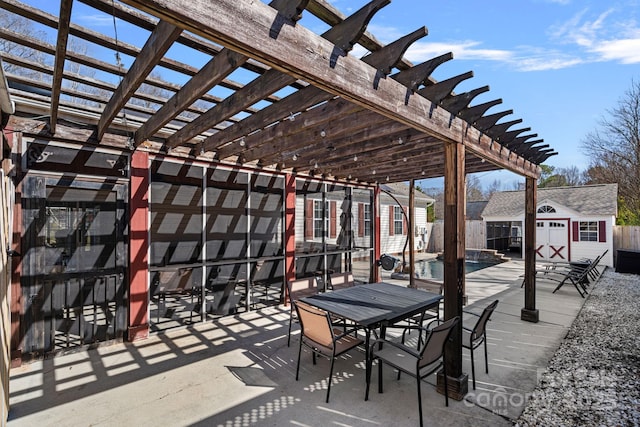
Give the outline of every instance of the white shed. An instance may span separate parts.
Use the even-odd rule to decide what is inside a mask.
[[[602,265],[613,266],[613,229],[617,214],[617,184],[568,187],[541,188],[537,190],[536,243],[536,260],[541,261],[573,261],[585,258],[594,258],[608,251],[601,261]],[[487,247],[501,250],[522,247],[523,227],[525,211],[525,191],[494,192],[482,214],[483,219],[487,225]]]

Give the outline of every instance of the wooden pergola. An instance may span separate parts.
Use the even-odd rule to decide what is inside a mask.
[[[273,0],[270,4],[248,0],[123,0],[121,4],[107,0],[76,0],[151,33],[143,46],[133,46],[71,22],[73,0],[61,0],[59,16],[53,16],[14,0],[3,0],[2,8],[58,31],[55,45],[1,28],[0,37],[56,58],[52,67],[6,53],[4,63],[45,74],[48,78],[39,81],[17,73],[5,73],[18,110],[8,125],[29,135],[90,145],[115,147],[133,152],[132,164],[135,168],[137,153],[152,152],[361,184],[410,181],[445,176],[445,318],[461,315],[463,302],[465,245],[464,238],[465,174],[505,168],[526,178],[525,261],[526,288],[522,319],[536,321],[534,264],[536,185],[541,163],[556,153],[526,128],[512,128],[522,120],[499,121],[513,112],[486,113],[502,100],[471,105],[474,98],[490,89],[486,86],[464,93],[455,93],[455,86],[474,75],[470,72],[437,82],[430,77],[436,68],[453,57],[450,53],[413,65],[402,57],[412,43],[428,34],[423,27],[385,46],[366,31],[368,21],[390,0],[374,0],[347,18],[324,0]],[[128,69],[70,50],[69,35],[136,58]],[[460,330],[449,351],[447,363],[458,396],[466,395],[466,377],[462,372]],[[202,67],[177,61],[167,56],[170,48],[180,45],[211,57]],[[187,76],[185,84],[170,83],[150,76],[156,66]],[[85,77],[64,68],[69,61],[114,77],[110,80]],[[308,12],[330,26],[319,36],[298,22]],[[240,68],[256,77],[243,85],[228,77]],[[103,95],[62,85],[63,81],[77,82],[107,94]],[[356,42],[371,52],[360,59],[349,54]],[[168,98],[140,90],[143,84],[171,93]],[[223,88],[230,94],[223,98],[211,93],[214,88]],[[75,98],[99,103],[99,107],[74,103]],[[151,108],[130,102],[133,98],[149,102]]]

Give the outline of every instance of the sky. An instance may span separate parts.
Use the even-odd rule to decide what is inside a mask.
[[[487,114],[513,109],[513,113],[499,121],[523,120],[509,129],[532,128],[524,134],[535,133],[559,153],[544,163],[557,168],[575,167],[585,171],[590,161],[582,152],[581,145],[587,135],[598,128],[598,122],[614,108],[634,81],[640,80],[640,0],[458,0],[454,2],[425,0],[393,0],[374,16],[367,28],[381,43],[387,44],[423,26],[427,27],[428,35],[411,45],[404,57],[416,64],[451,51],[455,58],[438,67],[431,77],[442,80],[470,71],[474,72],[474,77],[459,84],[454,90],[459,93],[488,85],[491,90],[473,99],[471,106],[501,98],[503,103],[488,110]],[[76,1],[73,6],[73,21],[141,47],[148,36],[118,20],[115,26],[112,19]],[[502,182],[504,190],[511,189],[524,178],[506,171],[494,171],[476,175],[485,186],[496,180]],[[210,59],[196,52],[179,52],[172,48],[166,56],[198,66]],[[345,15],[350,15],[366,4],[367,0],[327,0]],[[28,4],[58,16],[60,2],[48,0],[22,0]],[[327,30],[327,26],[306,12],[300,24],[319,34]],[[105,61],[114,61],[114,52],[102,52],[97,49],[89,53]],[[186,76],[171,75],[171,71],[161,70],[162,78],[171,81],[186,80]],[[255,77],[239,72],[229,77],[244,84]],[[424,188],[441,186],[442,180],[427,180],[417,183]],[[352,54],[360,58],[368,52],[357,45]],[[133,59],[122,56],[122,61],[127,68]]]
[[[510,130],[528,127],[548,144],[559,153],[544,163],[557,168],[576,167],[583,171],[587,169],[590,160],[582,153],[581,145],[588,133],[597,129],[599,121],[613,109],[635,81],[640,80],[640,0],[484,0],[433,1],[429,0],[394,0],[374,16],[368,28],[382,43],[386,44],[422,26],[427,26],[428,35],[411,45],[405,57],[416,64],[447,52],[452,52],[454,59],[440,66],[432,76],[440,81],[471,70],[475,76],[459,84],[454,90],[459,94],[488,84],[490,91],[480,95],[472,101],[473,105],[501,98],[503,103],[490,109],[487,114],[508,110],[515,111],[500,122],[522,119],[522,123],[514,125]],[[477,174],[484,184],[498,179],[510,190],[512,181],[525,181],[519,176],[504,171]],[[368,2],[362,0],[333,0],[332,5],[349,15]],[[430,187],[428,180],[423,186]]]

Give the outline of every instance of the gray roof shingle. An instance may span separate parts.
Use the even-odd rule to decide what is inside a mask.
[[[542,188],[537,189],[537,203],[538,207],[546,202],[563,206],[584,215],[617,215],[617,198],[618,184],[602,184],[585,186]],[[497,192],[492,195],[483,212],[482,216],[515,216],[523,214],[525,207],[525,191],[507,191],[505,192]]]
[[[401,182],[395,183],[389,183],[379,184],[380,188],[384,191],[388,191],[393,194],[397,196],[404,196],[408,197],[409,195],[410,186],[405,183]],[[435,201],[427,195],[416,188],[415,189],[415,198],[420,200]]]

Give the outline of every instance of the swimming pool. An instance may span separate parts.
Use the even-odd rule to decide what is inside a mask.
[[[444,270],[443,261],[438,259],[431,259],[429,260],[423,260],[417,261],[415,270],[419,277],[425,279],[443,280],[444,276]],[[494,262],[479,261],[465,260],[465,273],[468,273],[480,270],[498,264]]]

